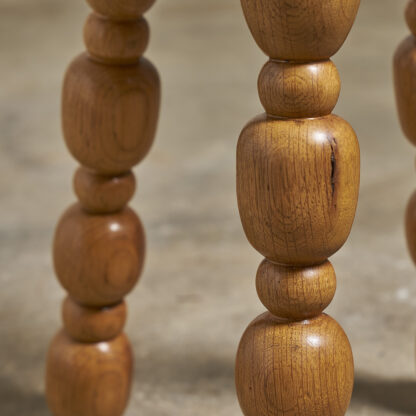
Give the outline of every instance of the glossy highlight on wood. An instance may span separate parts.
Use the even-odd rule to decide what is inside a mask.
[[[247,238],[254,248],[265,257],[257,272],[256,287],[259,298],[269,311],[255,319],[246,330],[239,345],[236,362],[236,390],[244,416],[344,416],[348,408],[354,383],[354,367],[351,349],[347,336],[335,320],[323,313],[334,297],[337,281],[333,267],[327,259],[343,246],[348,237],[355,217],[360,181],[360,158],[358,140],[352,127],[340,117],[332,114],[340,93],[340,79],[337,69],[329,58],[341,47],[353,24],[360,2],[341,0],[320,1],[316,0],[241,0],[246,20],[257,43],[270,58],[263,68],[258,79],[259,96],[266,113],[258,115],[244,127],[237,144],[237,200],[242,224]]]
[[[57,278],[68,294],[62,305],[63,328],[51,343],[47,359],[46,378],[46,394],[49,407],[54,416],[121,416],[127,405],[131,384],[133,361],[131,346],[123,330],[127,316],[127,307],[123,298],[133,289],[142,272],[145,254],[145,235],[140,219],[127,205],[135,193],[136,181],[131,169],[146,156],[154,140],[160,104],[160,80],[155,68],[143,55],[149,40],[149,26],[142,14],[153,4],[154,0],[87,0],[95,11],[88,17],[84,29],[84,40],[88,51],[74,59],[65,75],[62,96],[62,124],[66,146],[81,165],[74,174],[73,189],[79,201],[68,208],[57,225],[53,245],[53,259]]]

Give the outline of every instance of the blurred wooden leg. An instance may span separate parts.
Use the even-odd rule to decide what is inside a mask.
[[[359,146],[355,133],[347,122],[331,113],[338,99],[340,88],[340,79],[336,68],[329,58],[341,47],[353,24],[359,5],[359,0],[296,0],[241,0],[246,20],[258,45],[270,58],[261,71],[258,83],[260,99],[266,112],[256,117],[246,125],[239,139],[237,151],[237,190],[240,215],[246,235],[252,246],[265,257],[258,270],[256,282],[258,295],[268,311],[255,319],[246,330],[239,345],[236,364],[236,388],[242,411],[247,416],[343,416],[347,410],[352,393],[354,374],[352,352],[347,336],[336,321],[322,312],[332,300],[336,287],[335,271],[327,258],[340,249],[348,237],[355,215],[359,186]]]
[[[413,145],[416,145],[416,0],[411,0],[408,4],[405,15],[408,26],[412,33],[399,45],[394,58],[394,75],[397,105],[402,128],[405,135]],[[408,245],[411,256],[416,265],[416,191],[410,199],[408,205],[406,215],[406,232]]]
[[[53,253],[56,275],[68,294],[63,304],[63,328],[52,341],[47,360],[46,383],[47,401],[54,416],[121,416],[128,401],[132,372],[132,354],[129,342],[123,331],[126,315],[125,295],[132,290],[141,273],[145,251],[145,236],[140,220],[127,205],[135,191],[135,177],[130,169],[145,157],[153,141],[159,112],[160,86],[157,71],[149,61],[142,57],[149,39],[149,27],[142,15],[152,4],[154,0],[88,0],[94,11],[85,22],[84,37],[87,51],[74,59],[65,75],[62,99],[62,120],[64,136],[68,149],[81,165],[74,175],[74,189],[79,201],[70,207],[63,215],[56,229]]]

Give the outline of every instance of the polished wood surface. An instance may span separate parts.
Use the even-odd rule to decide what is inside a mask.
[[[412,0],[408,2],[405,14],[407,24],[412,34],[403,40],[399,46],[394,56],[394,79],[397,107],[402,129],[406,137],[412,144],[416,146],[416,51],[416,0]],[[405,219],[406,234],[409,252],[416,265],[416,192],[414,192],[408,203]]]
[[[160,81],[156,70],[150,62],[142,57],[149,40],[149,27],[142,15],[154,1],[132,0],[88,0],[95,11],[88,18],[83,32],[87,50],[72,62],[65,75],[62,97],[62,122],[64,137],[68,148],[81,165],[75,173],[73,183],[75,193],[79,201],[67,209],[57,225],[53,245],[53,257],[56,275],[68,294],[63,303],[62,312],[64,327],[52,341],[48,352],[46,375],[46,391],[49,408],[54,416],[121,416],[127,404],[130,389],[133,359],[130,344],[123,332],[128,310],[123,299],[133,288],[139,279],[143,267],[145,254],[145,235],[140,219],[127,205],[136,190],[136,181],[131,168],[145,157],[153,142],[160,104]]]
[[[257,43],[270,58],[261,71],[258,81],[259,98],[266,111],[249,122],[242,131],[237,145],[237,193],[240,215],[246,236],[255,249],[265,257],[257,272],[256,285],[258,296],[269,312],[260,316],[249,325],[240,342],[236,363],[236,385],[239,402],[245,416],[341,416],[346,413],[352,393],[354,374],[353,358],[348,338],[334,319],[322,313],[334,297],[336,286],[335,272],[328,258],[341,248],[350,233],[357,205],[360,175],[359,145],[353,128],[340,117],[331,114],[340,94],[340,81],[337,69],[329,59],[342,45],[352,27],[360,1],[331,0],[324,2],[316,0],[241,0],[247,22]]]

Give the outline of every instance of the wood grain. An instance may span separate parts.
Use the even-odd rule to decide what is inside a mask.
[[[350,344],[342,329],[332,318],[322,313],[334,297],[336,286],[335,271],[327,258],[340,249],[348,237],[354,220],[358,197],[360,176],[360,156],[357,138],[351,126],[341,118],[332,114],[340,93],[340,81],[337,69],[329,58],[340,48],[352,26],[360,0],[241,0],[247,22],[257,43],[271,59],[264,66],[258,79],[259,97],[266,111],[249,122],[242,131],[237,146],[237,198],[242,225],[249,241],[265,258],[257,271],[256,286],[260,300],[269,311],[251,323],[241,339],[236,360],[236,391],[244,416],[343,416],[347,410],[353,389],[354,369]]]
[[[241,0],[241,2],[247,23],[256,42],[266,55],[274,59],[285,61],[315,61],[327,59],[336,53],[344,42],[352,26],[361,0]]]
[[[343,416],[347,410],[352,391],[354,373],[353,366],[353,359],[349,342],[342,328],[331,318],[324,314],[310,320],[292,323],[280,322],[269,313],[265,313],[252,322],[243,335],[238,351],[236,363],[236,382],[239,401],[246,416],[281,416],[285,415],[308,416]]]
[[[65,141],[72,155],[83,165],[105,175],[118,175],[128,171],[146,156],[153,142],[155,134],[160,102],[160,81],[154,66],[143,57],[134,65],[114,66],[102,65],[91,60],[85,52],[72,62],[65,76],[62,99],[62,123]]]
[[[238,142],[237,153],[237,191],[239,211],[246,236],[255,249],[268,259],[278,263],[296,265],[309,265],[321,263],[338,250],[344,243],[349,235],[355,214],[358,195],[360,162],[359,157],[359,147],[355,133],[348,123],[339,117],[332,115],[321,118],[310,119],[280,120],[260,115],[250,122],[244,129]]]
[[[46,364],[46,394],[49,407],[54,416],[121,416],[127,404],[130,390],[133,366],[131,347],[123,332],[127,311],[123,298],[132,290],[139,278],[143,267],[145,252],[145,238],[142,225],[137,215],[127,206],[135,191],[136,183],[132,168],[146,156],[154,140],[160,104],[160,80],[155,68],[143,55],[149,40],[149,27],[142,15],[155,0],[87,0],[95,11],[88,17],[84,29],[84,39],[87,49],[72,62],[65,75],[62,96],[62,124],[65,141],[69,150],[81,165],[74,175],[73,186],[79,202],[72,205],[61,218],[55,232],[53,251],[55,271],[59,281],[68,293],[62,307],[63,328],[51,343]]]
[[[258,79],[258,85],[260,100],[267,113],[274,116],[290,118],[308,118],[329,115],[337,103],[340,91],[340,80],[338,72],[335,66],[330,60],[312,63],[296,64],[269,60],[263,68]]]
[[[53,246],[55,272],[61,284],[75,300],[84,305],[97,306],[105,306],[119,302],[135,285],[140,275],[144,263],[145,243],[143,227],[138,217],[131,209],[127,208],[115,214],[99,215],[90,215],[84,212],[78,202],[72,206],[65,212],[57,226]]]
[[[62,330],[52,341],[47,359],[46,383],[48,404],[53,415],[66,416],[121,416],[128,402],[132,374],[131,372],[133,360],[131,348],[126,336],[122,334],[110,341],[97,343],[81,343],[73,340]]]

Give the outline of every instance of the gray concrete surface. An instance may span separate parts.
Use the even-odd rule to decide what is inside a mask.
[[[237,213],[234,185],[236,139],[244,123],[262,110],[256,94],[256,77],[265,59],[256,47],[247,30],[237,0],[161,0],[148,15],[153,31],[148,55],[159,68],[163,81],[163,106],[157,140],[150,157],[136,170],[140,187],[132,205],[139,212],[147,229],[149,250],[145,274],[135,291],[129,296],[130,314],[127,329],[132,341],[137,362],[133,392],[126,416],[240,416],[233,383],[234,354],[241,334],[248,323],[263,309],[255,294],[254,277],[260,257],[245,240]],[[0,416],[48,416],[43,396],[43,364],[48,342],[60,325],[59,310],[63,292],[53,277],[50,254],[51,235],[58,216],[73,199],[70,179],[76,164],[64,148],[59,125],[59,100],[61,77],[68,62],[82,49],[81,28],[88,9],[80,0],[0,0]],[[340,281],[337,295],[329,311],[342,324],[349,335],[355,354],[357,375],[355,392],[348,415],[416,415],[416,381],[414,371],[414,340],[416,332],[416,273],[406,253],[402,225],[403,209],[416,183],[413,160],[416,151],[405,141],[399,129],[393,99],[391,77],[391,57],[396,46],[407,32],[402,15],[404,0],[363,0],[357,23],[341,52],[334,59],[342,75],[343,89],[336,111],[354,126],[360,138],[362,151],[362,176],[361,197],[354,229],[346,246],[332,258]]]

